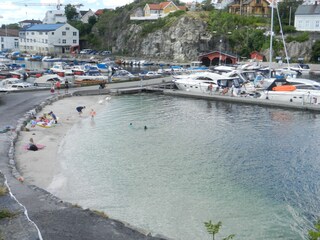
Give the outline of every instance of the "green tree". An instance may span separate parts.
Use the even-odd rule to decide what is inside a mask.
[[[311,59],[309,59],[313,62],[317,62],[318,64],[319,60],[318,60],[320,57],[320,41],[318,40],[317,40],[312,47]]]
[[[97,22],[97,20],[95,16],[90,16],[88,20],[89,25],[92,26],[96,24]]]
[[[299,5],[300,5],[304,2],[301,0],[284,0],[280,2],[278,2],[278,4],[279,14],[281,19],[281,23],[284,25],[293,25],[294,23],[294,14],[296,11]],[[277,25],[276,21],[275,24]]]
[[[319,220],[315,223],[314,228],[315,228],[314,230],[310,230],[309,233],[309,239],[312,240],[316,240],[320,239],[320,219],[317,219]]]
[[[67,18],[68,22],[69,21],[75,20],[78,16],[77,10],[76,9],[73,5],[69,4],[68,3],[65,7],[65,14]]]
[[[208,233],[212,235],[212,239],[215,240],[215,235],[219,232],[222,225],[222,223],[220,220],[217,224],[213,224],[211,220],[208,222],[204,222],[206,228]],[[227,237],[222,239],[223,240],[227,240],[234,239],[232,238],[236,235],[232,234]]]
[[[202,9],[205,11],[210,11],[214,9],[213,5],[212,4],[212,0],[203,0],[202,3]]]

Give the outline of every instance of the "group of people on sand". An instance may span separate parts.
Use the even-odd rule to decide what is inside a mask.
[[[34,117],[32,118],[27,126],[27,128],[29,131],[28,126],[29,125],[33,128],[38,125],[38,126],[45,127],[50,127],[54,124],[58,124],[58,120],[57,116],[53,113],[53,111],[48,112],[50,113],[45,113],[41,116],[38,118]],[[39,149],[38,145],[34,143],[34,142],[33,138],[30,138],[27,146],[27,150],[36,151]],[[76,110],[79,114],[79,116],[81,116],[83,112],[81,111],[87,107],[83,106],[78,106],[76,109]],[[89,112],[92,120],[96,115],[96,113],[94,109],[90,109],[92,110]]]
[[[26,127],[28,131],[29,129],[30,131],[30,127],[33,128],[38,125],[38,126],[45,127],[52,127],[54,123],[55,124],[58,124],[58,120],[57,116],[53,113],[53,111],[48,112],[50,113],[45,113],[41,116],[39,118],[33,117],[27,125]]]

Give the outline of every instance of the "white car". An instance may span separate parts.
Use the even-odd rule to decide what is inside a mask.
[[[80,51],[80,54],[88,54],[93,50],[91,49],[84,49]]]

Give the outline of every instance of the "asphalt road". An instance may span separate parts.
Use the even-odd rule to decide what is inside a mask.
[[[91,211],[80,208],[69,203],[65,203],[55,197],[49,193],[35,186],[28,185],[17,180],[12,173],[12,169],[9,164],[10,158],[8,154],[12,141],[12,131],[5,133],[0,133],[0,168],[1,172],[0,177],[0,185],[4,185],[6,180],[14,197],[10,197],[10,195],[0,196],[0,210],[7,209],[16,214],[11,218],[0,219],[0,238],[14,240],[44,239],[49,240],[69,240],[73,239],[82,240],[98,240],[102,239],[115,240],[166,239],[160,236],[151,237],[149,233],[137,231],[121,222],[106,218]],[[38,104],[51,97],[49,90],[11,93],[4,96],[0,97],[0,130],[7,126],[16,127],[17,121],[23,117],[25,113],[35,108]],[[148,84],[159,84],[167,81],[171,81],[171,77],[151,80],[123,83],[118,83],[110,84],[108,88],[123,88],[144,86]],[[98,89],[97,85],[92,87],[81,88],[81,90],[87,90]],[[69,92],[79,91],[79,89],[69,89]]]

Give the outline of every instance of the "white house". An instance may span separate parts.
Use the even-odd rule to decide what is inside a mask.
[[[88,23],[89,19],[91,16],[95,16],[95,13],[90,9],[87,11],[79,11],[79,17],[80,21],[82,21],[84,23]]]
[[[155,20],[159,18],[164,17],[173,12],[180,10],[186,11],[187,10],[185,6],[179,6],[175,5],[172,1],[166,1],[168,2],[163,2],[155,4],[149,4],[147,3],[143,9],[144,15],[145,16],[136,16],[134,15],[130,16],[130,20]],[[139,12],[135,12],[139,14],[141,13]]]
[[[320,5],[318,5],[316,1],[314,5],[300,5],[297,9],[295,13],[295,16],[294,25],[297,31],[320,31]]]
[[[33,25],[24,29],[19,32],[19,36],[20,42],[19,47],[21,52],[27,52],[33,54],[61,54],[70,52],[71,49],[79,45],[79,31],[68,23],[64,23],[62,24],[43,24]]]
[[[0,29],[0,51],[8,50],[12,51],[16,51],[19,50],[19,31],[14,29]]]
[[[62,23],[66,23],[67,21],[67,19],[65,15],[65,10],[51,10],[47,11],[44,19],[43,20],[43,24],[49,24]]]

